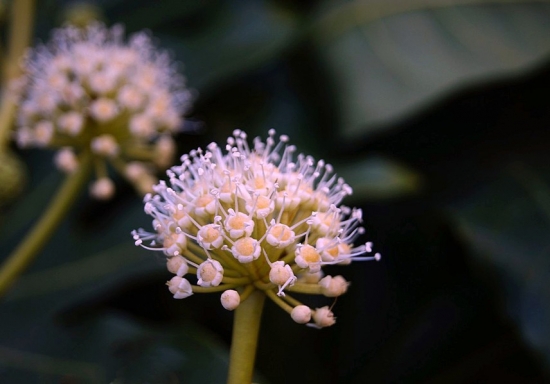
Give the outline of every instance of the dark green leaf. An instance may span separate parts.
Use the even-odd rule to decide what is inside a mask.
[[[550,7],[540,1],[455,1],[445,2],[423,1],[355,2],[328,2],[313,24],[312,37],[316,40],[319,54],[326,63],[336,87],[335,97],[340,113],[339,123],[343,134],[348,138],[371,132],[407,116],[453,90],[468,84],[518,72],[540,62],[550,51]]]

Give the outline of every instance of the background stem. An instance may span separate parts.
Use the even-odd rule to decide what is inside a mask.
[[[68,177],[57,193],[47,209],[39,220],[10,256],[4,262],[0,270],[0,298],[4,294],[15,280],[26,268],[46,243],[59,224],[74,201],[85,182],[88,180],[91,168],[91,153],[87,152],[82,156],[79,169]]]
[[[8,88],[9,81],[19,76],[21,72],[20,61],[24,53],[30,42],[33,31],[33,24],[35,3],[34,0],[14,0],[11,6],[9,33],[6,57],[2,69],[2,99],[0,111],[0,150],[6,146],[10,139],[11,125],[16,105],[14,97],[9,95]]]

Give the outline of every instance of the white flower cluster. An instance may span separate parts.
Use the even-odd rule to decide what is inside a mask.
[[[175,144],[171,136],[182,126],[182,116],[188,109],[190,102],[190,92],[185,88],[185,78],[178,74],[167,53],[156,50],[148,34],[143,32],[132,35],[128,42],[124,42],[124,29],[119,25],[108,28],[96,22],[83,29],[69,26],[55,30],[51,40],[47,45],[40,45],[29,51],[24,62],[24,75],[14,83],[13,87],[19,102],[17,121],[16,141],[20,147],[45,147],[58,149],[55,159],[56,166],[67,173],[78,169],[80,153],[90,151],[95,157],[108,161],[141,191],[148,191],[156,181],[153,176],[156,167],[164,169],[170,165],[175,152]],[[96,197],[108,197],[112,192],[112,183],[105,174],[98,174],[98,185],[92,185],[91,190]]]
[[[255,289],[259,289],[289,313],[294,321],[321,328],[334,324],[335,319],[329,307],[311,309],[290,296],[288,292],[319,294],[329,297],[337,297],[346,292],[349,283],[341,276],[323,276],[322,268],[326,265],[347,264],[355,260],[379,260],[381,255],[363,256],[371,251],[371,242],[354,247],[353,243],[364,230],[360,225],[362,218],[361,210],[339,205],[343,198],[353,192],[348,185],[334,174],[331,166],[301,154],[295,157],[295,147],[287,144],[288,138],[282,135],[277,143],[274,138],[275,132],[271,130],[265,143],[256,137],[253,148],[248,147],[246,134],[237,129],[227,142],[225,154],[214,142],[205,151],[198,149],[182,157],[182,164],[167,171],[169,183],[161,182],[154,187],[155,194],[145,196],[145,212],[153,218],[154,233],[140,229],[132,232],[136,244],[148,249],[163,251],[167,258],[168,270],[176,275],[167,283],[175,298],[185,298],[196,292],[210,292],[223,291],[221,302],[226,309],[233,310]],[[196,285],[192,285],[184,276],[189,273],[196,274]]]

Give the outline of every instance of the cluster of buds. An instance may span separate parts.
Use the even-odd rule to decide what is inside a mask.
[[[237,129],[228,140],[224,152],[214,142],[204,150],[198,149],[181,158],[182,164],[167,171],[169,183],[162,181],[153,188],[155,193],[146,195],[144,211],[153,218],[154,233],[139,229],[132,232],[136,245],[166,254],[168,270],[175,275],[167,284],[174,298],[184,298],[198,292],[221,292],[221,303],[227,310],[233,310],[255,290],[260,290],[291,315],[295,322],[321,328],[335,324],[335,318],[329,306],[313,309],[292,297],[290,293],[319,294],[333,299],[346,292],[349,284],[342,276],[324,276],[323,267],[336,264],[345,265],[358,260],[380,260],[380,254],[365,255],[372,252],[372,243],[352,245],[363,232],[361,210],[340,205],[343,198],[353,192],[349,186],[334,174],[330,165],[301,154],[295,157],[295,147],[287,144],[289,137],[282,135],[277,142],[272,129],[265,143],[256,137],[252,148],[248,146],[246,134]],[[189,274],[196,275],[191,282],[185,277]]]
[[[109,29],[99,22],[83,28],[70,26],[54,30],[50,43],[29,50],[23,64],[24,75],[13,83],[13,89],[19,105],[15,138],[19,147],[39,147],[56,149],[55,164],[62,171],[72,173],[78,169],[80,157],[86,152],[93,155],[97,179],[90,187],[91,195],[104,200],[113,194],[114,184],[108,176],[108,163],[143,193],[150,192],[156,182],[155,173],[171,165],[176,149],[172,135],[183,127],[182,115],[188,110],[191,97],[185,86],[185,78],[178,74],[168,54],[157,50],[146,32],[134,34],[125,42],[123,29],[119,24]]]

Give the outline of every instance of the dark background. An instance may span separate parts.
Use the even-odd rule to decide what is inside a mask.
[[[336,326],[319,331],[295,324],[283,311],[268,303],[264,313],[257,360],[258,383],[541,383],[547,381],[550,356],[550,161],[550,4],[524,1],[451,6],[425,1],[184,1],[98,1],[89,9],[108,23],[124,23],[129,33],[147,28],[180,64],[197,96],[184,133],[177,137],[180,153],[226,138],[235,127],[265,138],[268,128],[288,135],[300,151],[330,161],[356,192],[346,203],[363,208],[368,238],[383,255],[382,261],[330,268],[329,274],[343,274],[352,284],[347,294],[339,298],[333,310],[338,318]],[[133,246],[129,231],[150,224],[140,200],[123,180],[117,179],[118,195],[108,203],[94,202],[84,193],[46,248],[0,304],[0,383],[221,383],[225,381],[232,316],[219,305],[219,295],[195,295],[185,300],[173,300],[163,283],[169,278],[161,258]],[[50,165],[51,153],[18,151],[28,170],[26,191],[17,200],[4,207],[0,219],[0,255],[7,255],[46,205],[62,178]],[[38,1],[36,37],[46,41],[49,30],[81,11],[73,2]],[[306,298],[311,306],[328,304],[323,298]]]

